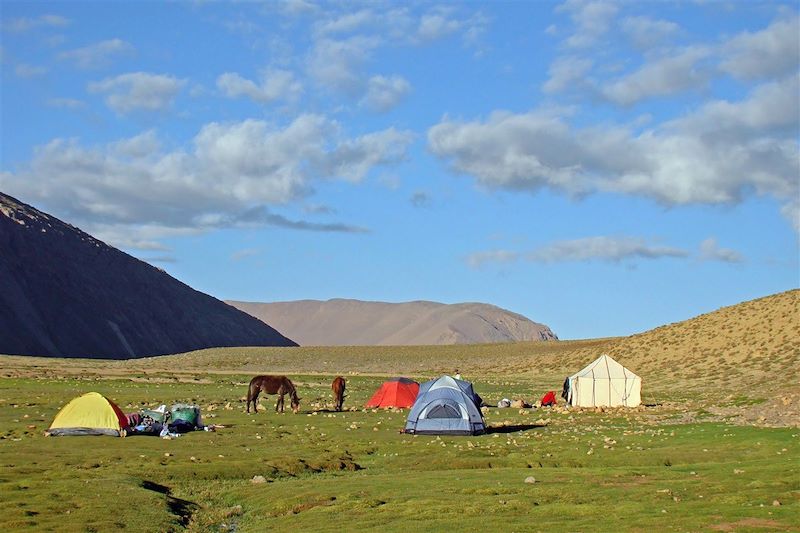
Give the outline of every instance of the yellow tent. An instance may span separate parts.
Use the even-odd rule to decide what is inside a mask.
[[[118,406],[113,402],[99,393],[90,392],[72,400],[59,411],[45,435],[50,436],[75,435],[100,435],[125,436],[128,425],[127,419]]]

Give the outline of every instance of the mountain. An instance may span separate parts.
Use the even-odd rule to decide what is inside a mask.
[[[182,352],[210,347],[237,346],[296,346],[294,342],[262,322],[210,296],[195,290],[156,268],[100,241],[80,230],[0,192],[0,353],[10,354],[98,358],[131,358]]]
[[[233,306],[271,324],[304,346],[363,345],[431,345],[489,343],[536,340],[557,340],[556,336],[547,326],[533,322],[523,316],[491,305],[478,303],[445,304],[425,301],[398,303],[373,302],[345,299],[333,299],[326,301],[310,300],[270,303],[227,301]]]

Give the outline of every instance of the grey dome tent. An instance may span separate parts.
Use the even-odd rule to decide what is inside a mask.
[[[421,384],[417,398],[409,413],[405,429],[405,433],[439,435],[477,435],[485,432],[485,423],[480,408],[482,400],[474,391],[471,383],[448,376],[443,376],[437,379]]]

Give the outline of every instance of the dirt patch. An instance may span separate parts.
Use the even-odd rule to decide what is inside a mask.
[[[709,526],[710,529],[718,531],[735,531],[744,528],[756,528],[786,531],[786,525],[774,520],[755,518],[746,518],[733,522],[726,522]]]
[[[733,422],[741,424],[771,427],[800,427],[800,389],[796,389],[778,393],[773,397],[762,403],[754,405],[736,406],[709,407],[708,411],[719,416],[731,417]]]

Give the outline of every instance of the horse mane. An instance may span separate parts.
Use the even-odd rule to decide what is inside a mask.
[[[299,401],[299,399],[297,395],[296,388],[292,382],[288,377],[284,377],[285,381],[284,382],[293,401]]]

